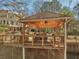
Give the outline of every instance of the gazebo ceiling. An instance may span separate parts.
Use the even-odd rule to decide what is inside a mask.
[[[61,26],[61,24],[62,26],[64,22],[63,22],[66,18],[69,19],[71,17],[66,17],[62,15],[64,14],[52,13],[48,12],[44,12],[42,13],[38,13],[34,15],[27,17],[24,19],[23,19],[19,21],[25,24],[27,24],[33,27],[35,27],[39,28],[37,27],[42,28],[50,27],[51,29],[51,27],[56,28]]]
[[[62,26],[63,24],[63,22],[62,22],[58,20],[59,21],[53,20],[55,21],[41,21],[31,22],[27,22],[26,24],[34,28],[58,28]]]

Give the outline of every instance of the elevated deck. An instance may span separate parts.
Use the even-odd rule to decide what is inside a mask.
[[[31,40],[28,40],[28,38],[25,38],[25,42],[23,42],[22,37],[21,35],[13,35],[13,34],[11,34],[9,35],[8,33],[7,35],[0,35],[0,44],[5,46],[11,46],[11,47],[25,47],[25,48],[34,48],[34,49],[53,49],[53,50],[60,50],[60,49],[64,49],[64,42],[63,42],[63,38],[62,37],[60,37],[60,40],[58,40],[58,41],[56,40],[58,38],[59,39],[59,37],[56,38],[52,37],[52,39],[53,39],[52,42],[51,39],[50,40],[47,40],[47,38],[46,38],[47,36],[37,36],[37,38],[34,38],[34,41]],[[76,38],[72,37],[67,39],[66,43],[67,42],[67,50],[68,52],[72,52],[72,53],[79,53],[79,36],[77,36]],[[38,37],[43,37],[39,39]],[[28,37],[30,37],[29,35]],[[42,38],[44,38],[42,39]],[[50,38],[51,38],[51,37]],[[44,40],[43,40],[44,39]]]

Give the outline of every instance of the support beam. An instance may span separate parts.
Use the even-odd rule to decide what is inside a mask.
[[[25,34],[25,24],[26,26],[25,22],[23,25],[22,34],[22,40],[24,46]]]
[[[25,49],[26,48],[22,47],[22,59],[25,59]]]
[[[66,17],[64,25],[65,35],[64,33],[65,37],[64,36],[65,40],[64,47],[65,45],[64,54],[64,59],[67,59],[67,46],[66,42],[67,38],[67,19]]]
[[[48,59],[49,59],[49,48],[48,50]]]
[[[24,46],[25,34],[25,22],[23,25],[22,34],[22,38],[23,44]],[[22,47],[22,56],[23,58],[21,59],[25,59],[25,49],[26,48]]]

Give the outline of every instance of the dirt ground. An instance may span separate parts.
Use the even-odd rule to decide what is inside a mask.
[[[26,59],[63,59],[63,58],[62,49],[61,51],[55,50],[50,50],[36,49],[26,49],[25,53],[26,57]],[[12,47],[8,47],[1,45],[0,46],[0,59],[22,59],[22,48],[21,48],[17,47],[19,48]],[[62,57],[60,57],[61,55]]]

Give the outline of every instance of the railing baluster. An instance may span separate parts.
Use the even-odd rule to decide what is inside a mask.
[[[11,35],[10,34],[11,38],[10,40],[12,43],[12,40],[13,36]]]
[[[18,35],[15,35],[15,37],[14,42],[17,43],[18,37]]]
[[[3,43],[3,36],[1,34],[1,43]]]
[[[54,48],[54,37],[52,37],[53,42],[52,45]]]
[[[2,44],[3,38],[2,40],[2,35],[0,35],[0,40]]]
[[[4,40],[6,43],[6,35],[4,33]]]
[[[17,35],[18,39],[17,37],[17,42],[19,45],[19,40],[20,38],[19,37],[21,36]]]
[[[44,47],[44,37],[42,35],[42,47]]]
[[[33,47],[34,45],[34,36],[33,34],[32,45]]]
[[[1,34],[0,36],[0,43],[2,43]]]

